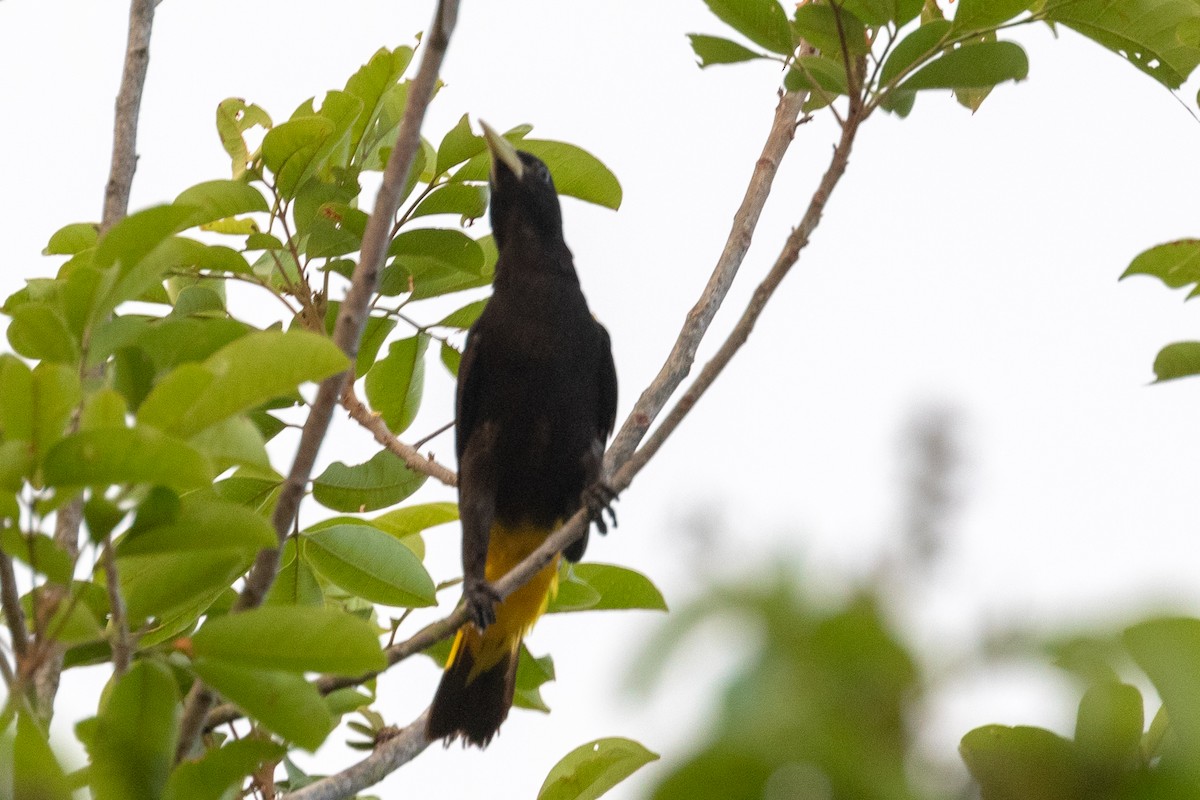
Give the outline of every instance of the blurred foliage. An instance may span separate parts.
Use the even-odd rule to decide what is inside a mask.
[[[709,740],[661,783],[651,795],[657,800],[815,797],[908,799],[920,796],[908,785],[905,763],[911,746],[905,711],[921,692],[918,667],[881,612],[881,597],[864,590],[832,610],[824,608],[801,590],[805,582],[797,571],[778,565],[773,574],[755,577],[754,581],[706,588],[705,598],[673,615],[645,667],[653,673],[692,627],[713,617],[732,617],[753,633],[757,642],[723,690]]]

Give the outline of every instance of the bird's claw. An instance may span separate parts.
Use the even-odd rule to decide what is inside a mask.
[[[597,530],[603,535],[608,533],[608,526],[603,515],[607,513],[612,526],[617,527],[617,518],[612,505],[618,498],[618,493],[603,481],[598,481],[583,492],[582,501],[587,510],[589,520],[596,525]]]
[[[473,623],[481,632],[496,621],[496,607],[501,598],[493,585],[485,580],[467,584],[464,589],[464,601],[467,607],[469,616]]]

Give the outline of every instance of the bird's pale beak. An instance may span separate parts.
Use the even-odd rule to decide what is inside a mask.
[[[523,178],[524,166],[515,148],[497,132],[482,120],[478,120],[494,163],[504,163],[519,181]]]

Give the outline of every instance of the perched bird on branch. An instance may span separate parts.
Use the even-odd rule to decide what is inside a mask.
[[[558,557],[501,602],[492,584],[532,553],[559,525],[585,505],[601,534],[607,530],[603,516],[615,496],[600,479],[604,445],[615,423],[617,385],[608,332],[593,318],[580,287],[571,253],[564,240],[558,195],[546,164],[531,154],[519,151],[484,123],[484,135],[492,158],[490,218],[498,253],[492,298],[470,331],[458,375],[456,432],[465,599],[472,620],[458,631],[428,719],[428,738],[462,738],[466,743],[484,748],[496,733],[511,708],[520,641],[544,611],[557,586]],[[587,542],[587,531],[561,554],[573,562],[581,559]]]

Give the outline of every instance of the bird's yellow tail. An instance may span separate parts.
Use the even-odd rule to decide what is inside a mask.
[[[468,743],[482,748],[488,744],[506,717],[512,704],[518,655],[522,639],[543,612],[557,588],[557,557],[529,581],[496,606],[496,620],[482,634],[471,622],[459,628],[431,709],[426,731],[430,739],[449,737],[449,742],[461,737]],[[485,575],[489,582],[497,581],[536,549],[552,531],[530,526],[507,528],[495,523],[491,529]]]

